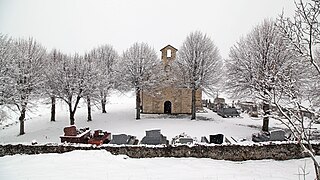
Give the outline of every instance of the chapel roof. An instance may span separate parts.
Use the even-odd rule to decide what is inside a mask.
[[[164,47],[159,51],[163,51],[165,48],[169,47],[177,51],[179,50],[177,49],[171,45],[168,45]]]

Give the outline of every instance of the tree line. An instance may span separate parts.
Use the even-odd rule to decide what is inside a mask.
[[[106,113],[106,106],[107,98],[111,89],[117,89],[123,91],[134,89],[136,93],[136,119],[140,119],[140,94],[143,89],[147,89],[158,88],[166,84],[159,79],[163,72],[163,66],[161,61],[157,56],[157,52],[146,43],[135,43],[120,56],[111,45],[104,45],[93,49],[83,55],[77,53],[69,55],[67,55],[56,49],[49,52],[39,43],[34,38],[24,39],[15,39],[11,38],[6,35],[0,34],[0,64],[1,68],[0,79],[0,102],[2,106],[9,106],[20,114],[19,120],[20,126],[19,136],[25,133],[24,127],[26,115],[26,111],[30,108],[34,99],[41,98],[50,98],[51,102],[51,121],[55,121],[55,109],[56,101],[59,100],[63,102],[68,106],[70,125],[75,125],[75,115],[78,106],[82,98],[86,103],[88,110],[88,115],[87,120],[92,122],[91,109],[91,105],[100,103],[102,113]],[[187,38],[180,51],[181,57],[176,60],[172,66],[178,70],[172,78],[178,87],[185,87],[192,88],[192,107],[192,118],[195,119],[195,91],[200,88],[207,87],[209,88],[216,83],[219,76],[217,69],[221,69],[221,60],[217,48],[209,37],[198,31],[190,34]]]
[[[31,105],[33,100],[38,98],[49,97],[51,100],[51,121],[55,121],[55,109],[56,99],[60,100],[68,105],[71,126],[76,123],[74,117],[79,103],[81,99],[85,99],[88,106],[88,121],[92,121],[91,114],[91,103],[101,102],[102,113],[106,113],[105,104],[106,106],[106,98],[110,89],[115,86],[114,77],[116,62],[118,55],[111,45],[106,45],[95,48],[82,56],[76,53],[72,55],[67,55],[55,49],[49,52],[40,44],[32,38],[26,39],[14,39],[2,34],[0,36],[0,64],[1,68],[0,81],[0,101],[1,105],[6,105],[19,112],[20,114],[19,120],[20,124],[20,135],[25,134],[24,125],[26,112]]]

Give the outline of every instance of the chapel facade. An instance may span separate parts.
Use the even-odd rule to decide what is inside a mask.
[[[172,78],[171,74],[175,73],[175,69],[172,69],[171,63],[176,59],[177,49],[170,45],[168,45],[161,49],[161,58],[163,66],[163,71],[159,71],[164,73],[162,77],[161,81],[164,81],[166,85],[149,91],[143,90],[141,93],[141,103],[142,113],[170,114],[191,114],[192,92],[191,88],[177,87],[171,83],[170,78]],[[202,109],[202,102],[201,100],[202,96],[202,92],[200,89],[196,91],[196,109],[198,110]]]

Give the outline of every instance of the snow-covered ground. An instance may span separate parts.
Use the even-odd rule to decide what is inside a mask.
[[[0,180],[15,179],[93,179],[119,179],[124,180],[143,179],[147,180],[170,179],[198,179],[202,180],[233,179],[299,179],[299,169],[306,165],[307,179],[312,179],[314,175],[312,163],[309,159],[304,159],[284,161],[265,160],[255,161],[235,162],[207,159],[185,158],[163,158],[141,159],[132,159],[125,156],[115,156],[103,151],[77,151],[61,154],[19,155],[0,157]],[[244,114],[239,118],[223,118],[212,112],[197,114],[198,120],[191,121],[189,116],[143,115],[141,120],[135,120],[135,100],[134,93],[120,94],[114,92],[107,107],[108,114],[102,114],[97,108],[93,113],[93,122],[86,122],[86,107],[83,103],[76,113],[76,124],[78,128],[83,127],[106,130],[114,134],[124,133],[137,136],[140,140],[145,134],[145,130],[152,129],[159,129],[170,140],[175,136],[183,132],[198,139],[202,136],[207,136],[211,134],[222,133],[228,137],[232,136],[235,140],[248,139],[244,143],[250,143],[251,134],[260,131],[262,123],[261,119],[253,119]],[[0,124],[0,144],[17,143],[29,144],[35,139],[40,143],[60,143],[59,136],[63,134],[63,128],[69,124],[67,107],[62,104],[58,106],[56,122],[50,122],[50,106],[39,104],[38,109],[29,114],[25,127],[26,134],[18,137],[19,125],[14,123],[7,127]],[[283,126],[278,121],[270,120],[270,128],[278,128]]]
[[[235,140],[244,139],[251,140],[251,133],[259,132],[261,128],[262,122],[261,118],[251,118],[246,114],[242,114],[240,118],[223,118],[209,110],[208,113],[197,113],[197,120],[190,121],[190,116],[185,115],[175,116],[152,114],[142,114],[141,120],[135,120],[135,100],[134,93],[129,93],[123,94],[117,93],[113,93],[109,100],[107,108],[108,114],[103,114],[96,108],[94,108],[93,117],[93,122],[86,122],[87,113],[85,104],[80,105],[76,113],[76,126],[79,128],[84,127],[88,127],[93,130],[96,129],[102,129],[110,132],[114,134],[124,133],[136,136],[140,141],[145,134],[145,130],[154,129],[161,129],[162,134],[166,136],[170,140],[177,135],[183,132],[200,140],[201,136],[207,136],[211,134],[221,133],[228,137],[232,136]],[[63,128],[69,124],[67,107],[62,103],[57,106],[57,113],[56,122],[50,122],[50,105],[39,104],[37,110],[33,110],[33,113],[29,113],[28,119],[25,123],[25,130],[26,134],[22,136],[16,136],[19,132],[19,124],[14,124],[8,127],[0,126],[0,143],[4,144],[9,143],[20,143],[29,144],[35,139],[39,143],[46,143],[51,142],[56,143],[60,142],[59,136],[63,134]],[[279,121],[270,120],[270,128],[276,128],[283,127]]]
[[[221,160],[186,158],[161,158],[133,159],[122,155],[116,156],[112,155],[108,152],[103,150],[99,151],[77,151],[61,154],[22,155],[6,156],[0,158],[0,180],[41,180],[45,179],[64,180],[69,180],[73,179],[78,180],[100,179],[107,180],[229,180],[296,180],[303,179],[303,175],[299,177],[299,168],[306,166],[306,172],[310,174],[306,175],[306,179],[313,179],[314,175],[312,167],[312,163],[310,159],[305,159],[282,161],[266,160],[254,161],[234,162]]]

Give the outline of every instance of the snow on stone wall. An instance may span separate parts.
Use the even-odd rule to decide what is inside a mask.
[[[207,158],[236,161],[253,160],[268,159],[283,160],[301,158],[308,156],[302,152],[298,144],[289,143],[287,144],[254,145],[247,146],[237,145],[226,145],[206,146],[202,145],[192,146],[166,146],[162,147],[158,146],[103,146],[99,147],[93,146],[88,146],[56,145],[20,145],[22,144],[14,145],[0,145],[0,157],[7,155],[22,154],[30,154],[53,153],[63,153],[75,150],[99,150],[104,149],[115,155],[126,155],[133,158],[142,158],[165,157],[184,157]],[[318,156],[320,153],[320,143],[313,146]]]

